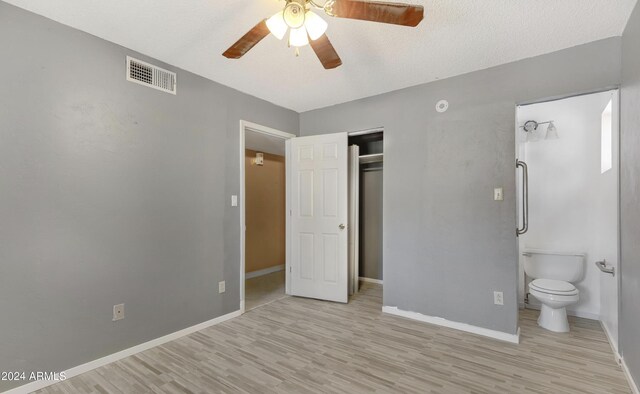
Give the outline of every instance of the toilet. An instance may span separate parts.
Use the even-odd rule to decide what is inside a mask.
[[[579,291],[573,284],[583,279],[585,253],[568,253],[530,249],[523,252],[524,260],[524,270],[528,277],[533,279],[529,285],[529,294],[542,303],[538,323],[541,327],[554,332],[569,332],[570,330],[565,307],[576,304],[579,300]]]

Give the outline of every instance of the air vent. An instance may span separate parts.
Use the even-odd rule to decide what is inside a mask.
[[[127,56],[127,80],[136,83],[150,87],[159,90],[176,95],[177,81],[176,73],[171,72],[150,64]]]

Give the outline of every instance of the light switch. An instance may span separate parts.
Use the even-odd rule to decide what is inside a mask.
[[[238,206],[238,196],[236,195],[232,195],[231,198],[231,205],[234,207]]]
[[[494,191],[494,200],[497,201],[503,201],[504,199],[503,192],[503,188],[499,187],[501,188],[495,188]]]

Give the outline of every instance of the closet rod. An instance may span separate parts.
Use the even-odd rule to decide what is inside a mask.
[[[383,167],[377,167],[373,168],[366,168],[362,169],[362,172],[369,172],[382,171],[383,169]]]

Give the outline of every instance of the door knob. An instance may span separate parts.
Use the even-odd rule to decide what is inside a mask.
[[[340,224],[339,227],[341,230],[344,230],[346,226],[344,224]]]

